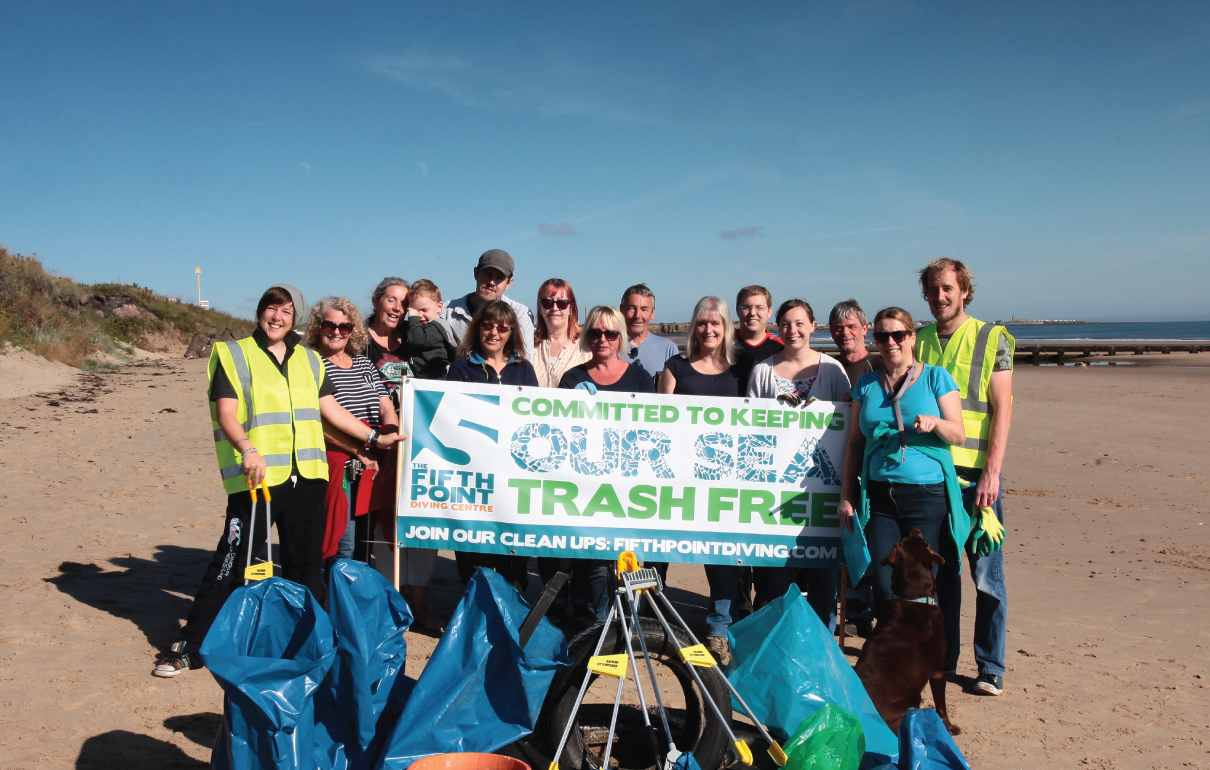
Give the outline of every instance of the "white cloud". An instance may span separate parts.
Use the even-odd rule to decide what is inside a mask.
[[[311,167],[309,163],[303,162],[300,161],[298,164],[304,171],[307,177],[311,177]]]
[[[725,240],[734,240],[744,238],[759,238],[763,237],[763,227],[755,226],[754,227],[740,228],[721,232],[719,237]]]
[[[566,222],[559,225],[551,223],[540,223],[537,230],[543,235],[554,237],[573,237],[582,234],[575,230],[574,226],[570,222]]]
[[[422,162],[415,162],[415,164],[422,172],[425,177],[429,176],[428,175],[428,169],[426,164]]]

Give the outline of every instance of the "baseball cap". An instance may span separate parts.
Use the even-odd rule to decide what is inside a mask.
[[[485,252],[480,256],[477,267],[481,269],[484,268],[494,268],[503,272],[506,276],[512,278],[514,271],[514,260],[506,251],[499,249],[492,249]]]

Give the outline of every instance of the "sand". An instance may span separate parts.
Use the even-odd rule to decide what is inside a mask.
[[[949,688],[951,715],[965,731],[957,740],[975,768],[1070,767],[1115,768],[1210,768],[1210,590],[1210,517],[1206,511],[1210,370],[1147,367],[1025,368],[1018,371],[1015,426],[1006,475],[1007,565],[1010,598],[1006,693],[997,699],[962,692],[975,672],[969,646],[964,647],[960,681]],[[157,650],[171,643],[221,528],[224,495],[216,480],[204,394],[205,362],[168,359],[129,365],[114,373],[39,382],[34,395],[0,399],[0,524],[7,533],[0,550],[0,768],[204,768],[221,710],[221,692],[207,671],[190,672],[170,681],[149,676]],[[705,584],[701,567],[673,567],[671,582],[694,623],[703,618]],[[451,612],[460,590],[447,553],[442,553],[433,600],[439,615]],[[409,674],[416,676],[436,642],[409,633]]]

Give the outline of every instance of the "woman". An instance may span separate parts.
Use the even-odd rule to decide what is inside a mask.
[[[217,549],[198,589],[180,638],[159,661],[153,674],[168,678],[201,664],[195,655],[218,612],[234,588],[244,584],[243,573],[250,552],[257,553],[268,535],[263,524],[255,529],[252,543],[245,536],[253,512],[248,488],[268,485],[279,532],[279,558],[284,578],[303,584],[320,599],[325,595],[321,574],[328,474],[322,420],[373,448],[388,449],[400,440],[400,434],[384,435],[362,423],[335,400],[335,389],[318,355],[301,345],[301,337],[293,331],[294,304],[289,291],[275,286],[264,293],[257,305],[257,327],[251,337],[214,345],[209,364],[211,412],[219,470],[228,496],[225,525]]]
[[[689,326],[690,332],[686,355],[669,358],[658,381],[658,393],[718,397],[740,397],[743,390],[734,356],[734,331],[727,303],[719,297],[704,297],[695,306]],[[706,564],[705,571],[710,590],[711,611],[707,617],[708,635],[706,645],[723,666],[729,662],[728,627],[740,618],[737,613],[742,601],[744,568],[738,565]]]
[[[595,394],[599,390],[619,392],[655,393],[654,384],[650,375],[639,365],[630,363],[618,357],[619,347],[626,342],[626,322],[620,311],[610,306],[596,306],[587,313],[585,324],[585,331],[580,338],[580,348],[591,356],[589,361],[570,368],[559,381],[559,388],[581,388]]]
[[[591,355],[577,344],[581,334],[578,318],[578,307],[572,287],[563,279],[553,278],[544,282],[538,290],[538,320],[535,334],[534,367],[541,387],[557,387],[564,373],[571,368],[587,361]]]
[[[502,300],[493,300],[482,305],[472,318],[457,352],[458,358],[451,364],[446,380],[490,384],[517,385],[538,387],[538,380],[533,366],[525,357],[525,348],[520,334],[518,320],[511,306]]]
[[[458,357],[451,364],[446,380],[501,385],[539,386],[532,364],[525,359],[525,347],[515,312],[506,301],[494,300],[482,305],[473,316],[457,352]],[[479,566],[492,568],[523,593],[528,584],[528,557],[455,551],[459,575],[465,584]]]
[[[865,374],[853,385],[850,425],[849,435],[839,515],[850,533],[855,525],[863,525],[874,572],[873,587],[876,616],[883,602],[891,598],[891,567],[878,564],[912,529],[918,529],[935,552],[941,553],[944,534],[958,545],[944,552],[959,554],[969,532],[969,518],[965,512],[948,445],[962,445],[966,436],[957,384],[944,368],[916,363],[913,352],[916,337],[914,321],[907,311],[893,306],[880,311],[874,319],[874,339],[886,369]]]
[[[319,352],[323,358],[327,375],[335,385],[337,401],[361,421],[382,433],[398,432],[398,420],[395,409],[379,372],[361,352],[366,347],[368,336],[356,306],[348,298],[326,297],[313,308],[307,332],[308,345]],[[371,511],[372,503],[381,503],[394,495],[393,474],[381,475],[379,464],[387,461],[375,450],[368,450],[351,436],[325,424],[330,479],[327,495],[328,522],[324,556],[329,559],[354,558],[357,551],[363,554],[361,561],[369,563],[369,524],[376,519],[389,522],[393,506]],[[430,549],[402,549],[400,575],[409,592],[409,601],[419,626],[432,631],[440,628],[428,611],[427,588],[437,553]],[[389,547],[378,546],[374,565],[388,579],[394,578]],[[414,558],[412,551],[425,551]],[[347,527],[350,517],[356,526]]]
[[[754,366],[747,387],[747,397],[775,398],[795,407],[811,398],[825,401],[842,401],[847,397],[850,386],[842,365],[830,356],[810,348],[810,335],[815,329],[815,318],[810,305],[801,299],[792,299],[782,303],[776,314],[776,320],[784,350]],[[802,587],[807,591],[808,600],[824,624],[834,631],[836,619],[837,595],[837,569],[804,569]],[[754,605],[757,609],[783,595],[793,581],[795,569],[780,567],[754,568],[756,595]]]
[[[368,341],[366,355],[379,371],[398,410],[399,404],[399,388],[402,380],[412,376],[407,361],[409,356],[404,338],[405,330],[404,321],[408,306],[409,283],[403,279],[396,277],[385,277],[376,287],[371,296],[373,311],[367,323]]]
[[[568,389],[582,389],[594,394],[599,391],[655,393],[653,378],[637,363],[630,363],[618,357],[619,349],[627,343],[626,322],[620,311],[610,306],[596,306],[587,312],[584,330],[579,339],[580,349],[591,356],[589,360],[569,369],[560,380],[558,387]],[[584,603],[584,611],[595,620],[604,620],[609,610],[610,594],[610,562],[596,559],[578,559],[573,561],[571,592],[574,604]],[[645,566],[658,566],[649,563]]]

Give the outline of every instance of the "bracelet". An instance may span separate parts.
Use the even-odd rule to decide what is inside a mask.
[[[251,453],[254,454],[258,453],[254,446],[250,446],[250,447],[241,451],[241,457]]]

